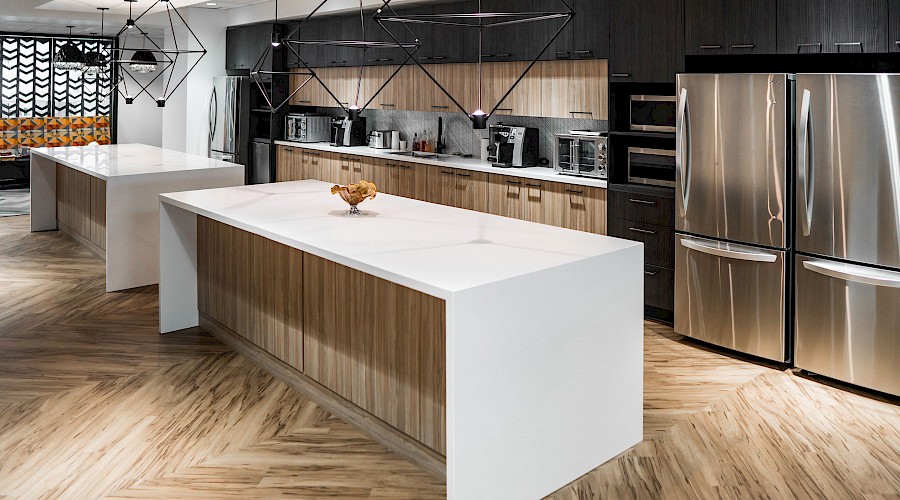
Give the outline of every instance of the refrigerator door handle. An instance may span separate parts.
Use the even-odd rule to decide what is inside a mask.
[[[682,217],[686,216],[688,208],[690,189],[690,181],[692,156],[690,134],[690,112],[688,98],[688,92],[686,88],[682,88],[680,92],[677,114],[679,118],[677,121],[676,134],[677,138],[676,151],[676,170],[680,176],[680,188],[682,201],[680,208]]]
[[[801,101],[797,158],[798,180],[800,190],[801,206],[800,220],[803,236],[810,236],[812,222],[814,194],[813,182],[814,156],[814,142],[811,103],[811,92],[807,89],[803,89]]]
[[[683,247],[703,253],[720,257],[738,260],[757,262],[772,263],[777,260],[777,255],[771,253],[759,251],[741,251],[729,250],[713,246],[709,246],[702,243],[685,238],[680,240]]]
[[[895,288],[900,288],[900,273],[838,262],[824,261],[815,261],[809,260],[803,262],[804,268],[813,272],[834,278],[865,284]]]
[[[209,122],[208,145],[208,154],[212,149],[212,143],[214,139],[215,132],[215,128],[217,125],[217,116],[218,108],[216,87],[214,85],[210,99],[209,108],[209,116],[208,114]]]

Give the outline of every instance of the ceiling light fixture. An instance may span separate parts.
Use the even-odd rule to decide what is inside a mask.
[[[135,98],[145,93],[155,101],[159,107],[164,107],[166,102],[205,56],[207,51],[194,32],[176,8],[172,6],[170,0],[157,0],[136,18],[132,18],[130,5],[137,0],[125,0],[129,5],[129,19],[114,37],[119,42],[114,50],[119,54],[116,60],[116,75],[123,88],[120,92],[124,95],[126,104],[132,103]],[[170,31],[173,35],[174,49],[164,49],[143,30],[139,26],[140,20],[159,4],[165,4],[165,15],[168,20]],[[196,56],[195,60],[189,62],[188,70],[175,82],[175,69],[178,58],[184,56],[189,57]],[[163,75],[167,75],[162,93],[155,98],[147,89]],[[188,48],[181,48],[176,34],[186,30],[189,35]],[[142,74],[157,73],[150,81],[139,81],[131,72]],[[140,48],[128,43],[134,32],[138,32],[142,41]],[[141,89],[136,95],[129,94],[126,83],[129,79]],[[175,30],[175,18],[184,29]],[[130,52],[132,56],[128,59],[121,56]],[[195,44],[200,48],[189,48]]]
[[[389,15],[383,10],[390,5],[391,0],[384,0],[384,5],[375,14],[374,19],[388,34],[393,40],[399,42],[396,36],[388,28],[385,23],[395,23],[404,26],[408,24],[419,24],[449,26],[477,30],[479,43],[478,70],[479,98],[478,109],[470,113],[447,90],[414,56],[413,61],[462,112],[468,115],[475,129],[485,129],[489,118],[497,110],[546,51],[559,36],[576,14],[567,0],[558,0],[565,6],[566,12],[482,12],[482,0],[478,0],[478,11],[470,14],[453,14]],[[485,30],[525,23],[553,20],[554,19],[565,19],[551,38],[489,112],[484,112],[483,93],[483,73],[482,68],[483,40]],[[412,55],[404,48],[408,56]]]
[[[69,71],[80,70],[85,66],[85,56],[81,50],[72,42],[72,28],[75,26],[67,26],[69,30],[69,38],[58,50],[53,60],[53,65],[56,69]]]
[[[95,76],[103,72],[108,68],[109,62],[109,57],[102,49],[102,43],[99,39],[97,49],[86,53],[85,56],[85,65],[82,71],[85,76]],[[101,30],[100,34],[101,38],[104,36],[105,20],[105,12],[110,8],[100,7],[96,9],[101,11]],[[96,36],[96,33],[91,34]]]
[[[208,2],[204,5],[209,6],[216,6],[217,4],[213,2]]]

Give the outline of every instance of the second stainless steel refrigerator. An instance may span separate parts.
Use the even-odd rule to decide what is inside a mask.
[[[797,78],[797,121],[796,336],[796,367],[826,376],[895,395],[900,395],[900,223],[900,74],[799,74]]]
[[[779,362],[789,361],[791,353],[788,337],[792,194],[792,118],[793,76],[785,74],[680,74],[677,78],[676,155],[675,332],[710,343]]]

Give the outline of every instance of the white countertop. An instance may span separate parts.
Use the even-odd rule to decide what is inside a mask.
[[[328,143],[305,143],[286,141],[274,141],[278,145],[297,147],[315,150],[395,160],[400,161],[463,169],[503,175],[507,175],[531,179],[564,183],[568,184],[602,188],[607,188],[607,181],[599,179],[566,175],[561,175],[550,167],[506,168],[495,167],[490,163],[477,158],[467,158],[452,156],[442,159],[421,158],[392,154],[399,150],[369,148],[368,146],[343,147],[332,146]]]
[[[455,292],[631,248],[641,243],[507,218],[383,194],[360,205],[363,217],[347,217],[348,206],[336,195],[330,195],[331,184],[313,180],[300,181],[164,194],[160,195],[161,201],[248,231],[301,250],[440,298],[448,298]]]
[[[114,177],[169,173],[209,169],[236,168],[243,170],[243,166],[232,163],[141,144],[115,144],[113,145],[95,145],[72,147],[36,148],[31,150],[31,154],[43,156],[66,166],[105,180]]]

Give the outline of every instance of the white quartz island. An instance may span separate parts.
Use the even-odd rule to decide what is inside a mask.
[[[165,333],[201,324],[285,380],[306,391],[323,406],[360,427],[390,447],[442,476],[445,470],[449,498],[538,498],[547,495],[642,440],[643,248],[638,243],[385,195],[360,205],[363,217],[346,217],[347,205],[329,193],[329,184],[311,180],[160,195],[160,332]]]
[[[158,283],[158,194],[168,192],[242,185],[244,181],[244,167],[240,165],[140,144],[39,148],[31,150],[31,231],[63,230],[106,260],[106,291],[120,290]]]

